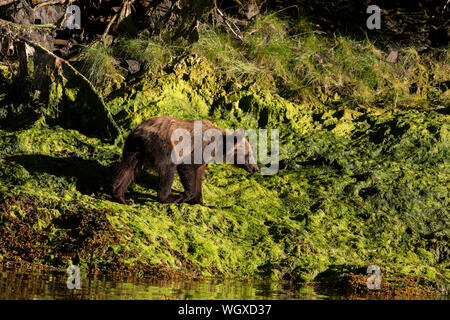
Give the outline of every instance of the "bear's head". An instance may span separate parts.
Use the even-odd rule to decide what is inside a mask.
[[[229,163],[231,162],[229,160],[233,161],[232,163],[236,166],[244,169],[249,172],[253,174],[259,171],[259,167],[257,166],[256,161],[254,157],[251,145],[245,137],[245,133],[243,129],[233,132],[226,130],[223,134],[224,162]]]

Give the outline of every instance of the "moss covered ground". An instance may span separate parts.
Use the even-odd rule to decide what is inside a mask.
[[[110,201],[108,192],[115,165],[121,154],[122,145],[72,126],[35,108],[30,118],[16,106],[2,106],[2,126],[0,130],[0,264],[15,263],[25,266],[62,269],[74,262],[91,272],[126,272],[155,273],[161,276],[264,278],[293,280],[297,282],[320,283],[361,286],[358,275],[364,274],[368,265],[378,265],[386,282],[403,285],[413,283],[429,290],[448,292],[449,275],[449,233],[450,127],[448,112],[449,89],[442,86],[450,74],[440,71],[447,67],[448,51],[440,52],[441,58],[431,58],[408,49],[395,66],[383,60],[387,53],[367,43],[351,45],[343,39],[335,40],[342,44],[332,56],[325,56],[327,42],[316,37],[309,48],[310,56],[297,56],[296,52],[307,52],[286,44],[286,35],[277,33],[273,45],[282,42],[282,49],[288,46],[289,64],[299,60],[299,70],[283,74],[283,67],[267,72],[267,52],[249,51],[247,73],[230,73],[229,65],[208,54],[201,39],[190,53],[184,53],[166,63],[164,68],[143,72],[124,80],[105,95],[104,104],[125,136],[145,119],[159,114],[184,119],[207,119],[224,128],[280,128],[280,171],[272,176],[252,175],[229,165],[210,165],[203,184],[205,203],[218,209],[185,204],[161,204],[156,199],[156,173],[144,172],[125,194],[132,204],[124,205]],[[362,48],[372,60],[356,66]],[[328,59],[321,70],[311,59]],[[256,75],[263,69],[274,78],[262,79]],[[177,177],[173,188],[177,193],[183,190]],[[405,77],[415,78],[415,83],[406,88]],[[8,83],[8,69],[2,69],[3,82]],[[72,87],[60,93],[70,97]],[[211,38],[210,30],[204,36]]]

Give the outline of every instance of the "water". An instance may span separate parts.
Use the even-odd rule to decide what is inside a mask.
[[[0,271],[0,300],[13,299],[105,299],[119,299],[123,300],[132,299],[239,299],[247,300],[258,299],[309,299],[307,300],[338,298],[342,297],[320,294],[310,287],[300,287],[288,282],[276,282],[254,281],[247,282],[228,280],[209,280],[205,281],[191,280],[166,280],[142,277],[123,277],[119,278],[105,275],[92,275],[81,279],[81,290],[68,290],[66,283],[68,274],[60,272]]]

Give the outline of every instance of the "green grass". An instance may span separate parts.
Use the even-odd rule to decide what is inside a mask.
[[[88,46],[84,47],[79,56],[79,58],[82,62],[79,70],[88,78],[93,85],[105,92],[108,87],[112,84],[117,84],[124,80],[122,73],[119,68],[119,62],[113,56],[112,49],[105,46],[100,42],[96,42]]]
[[[142,36],[137,38],[119,38],[111,48],[106,48],[98,43],[85,48],[81,54],[84,64],[81,71],[99,88],[122,78],[118,60],[136,59],[146,71],[154,73],[177,61],[184,55],[194,53],[208,60],[214,71],[228,81],[254,85],[295,101],[317,102],[329,105],[364,106],[417,108],[442,107],[450,103],[450,92],[441,85],[450,80],[450,52],[444,48],[425,53],[419,53],[417,48],[412,47],[398,48],[399,55],[395,64],[385,61],[390,51],[384,51],[376,46],[371,40],[356,41],[346,36],[337,34],[331,35],[319,34],[305,17],[294,21],[284,20],[273,13],[257,18],[243,30],[243,42],[239,42],[229,36],[223,27],[204,24],[199,25],[199,40],[183,49],[167,40],[157,40]]]
[[[293,80],[291,72],[294,52],[294,43],[288,33],[288,23],[270,14],[269,16],[257,19],[253,25],[245,32],[244,36],[248,41],[247,55],[258,67],[263,77],[269,77],[282,83],[288,83]]]
[[[353,106],[364,105],[374,105],[388,107],[417,107],[442,106],[449,103],[449,91],[435,88],[441,83],[449,80],[449,51],[444,49],[428,54],[419,54],[415,47],[399,48],[399,58],[394,64],[385,61],[389,52],[381,51],[371,40],[356,41],[342,35],[325,36],[317,34],[309,23],[304,19],[295,23],[282,20],[274,15],[268,15],[255,20],[244,32],[244,43],[239,43],[232,39],[220,28],[213,29],[210,25],[200,28],[200,40],[192,46],[192,51],[207,58],[218,71],[222,71],[226,77],[233,79],[248,78],[259,86],[267,88],[288,98],[296,100],[316,100],[318,96],[323,102]]]
[[[191,51],[198,54],[210,60],[216,71],[224,73],[228,78],[235,79],[241,79],[246,76],[260,72],[257,66],[245,57],[245,52],[241,52],[236,44],[227,34],[215,29],[208,25],[202,25],[199,29],[200,37],[198,41],[192,45]]]
[[[126,59],[132,59],[137,60],[147,71],[156,71],[166,65],[169,61],[173,54],[170,47],[148,38],[144,37],[137,38],[120,38],[114,45],[114,52],[117,57],[126,57]]]

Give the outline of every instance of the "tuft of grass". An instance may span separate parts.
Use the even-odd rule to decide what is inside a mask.
[[[254,23],[246,32],[245,36],[248,42],[247,55],[250,60],[255,62],[262,74],[264,78],[269,77],[285,84],[292,81],[291,63],[292,63],[294,51],[294,44],[288,33],[288,23],[280,19],[274,15],[270,15],[257,19]]]
[[[326,39],[314,34],[312,34],[298,40],[298,46],[296,50],[293,65],[294,79],[297,83],[299,87],[320,87],[325,96],[341,98],[346,102],[357,104],[365,104],[372,103],[378,94],[382,84],[387,77],[386,74],[388,66],[380,61],[379,54],[374,46],[369,41],[361,42],[357,42],[342,36],[340,36],[330,39]]]
[[[114,52],[116,56],[120,56],[126,59],[132,59],[138,61],[146,70],[155,71],[159,70],[167,64],[173,54],[172,49],[168,46],[159,43],[149,38],[143,37],[137,38],[122,38],[117,41],[114,46]]]
[[[248,60],[245,55],[245,51],[241,50],[236,42],[225,33],[218,29],[205,25],[201,25],[199,28],[199,40],[193,44],[191,50],[196,53],[205,57],[212,63],[216,70],[221,71],[229,78],[234,79],[241,79],[244,77],[260,72],[259,68],[253,62]]]
[[[86,47],[81,51],[79,58],[82,62],[80,70],[91,82],[95,87],[104,89],[104,92],[108,88],[110,84],[119,83],[125,79],[120,71],[119,63],[115,58],[114,60],[112,49],[104,46],[101,42],[96,42]]]

